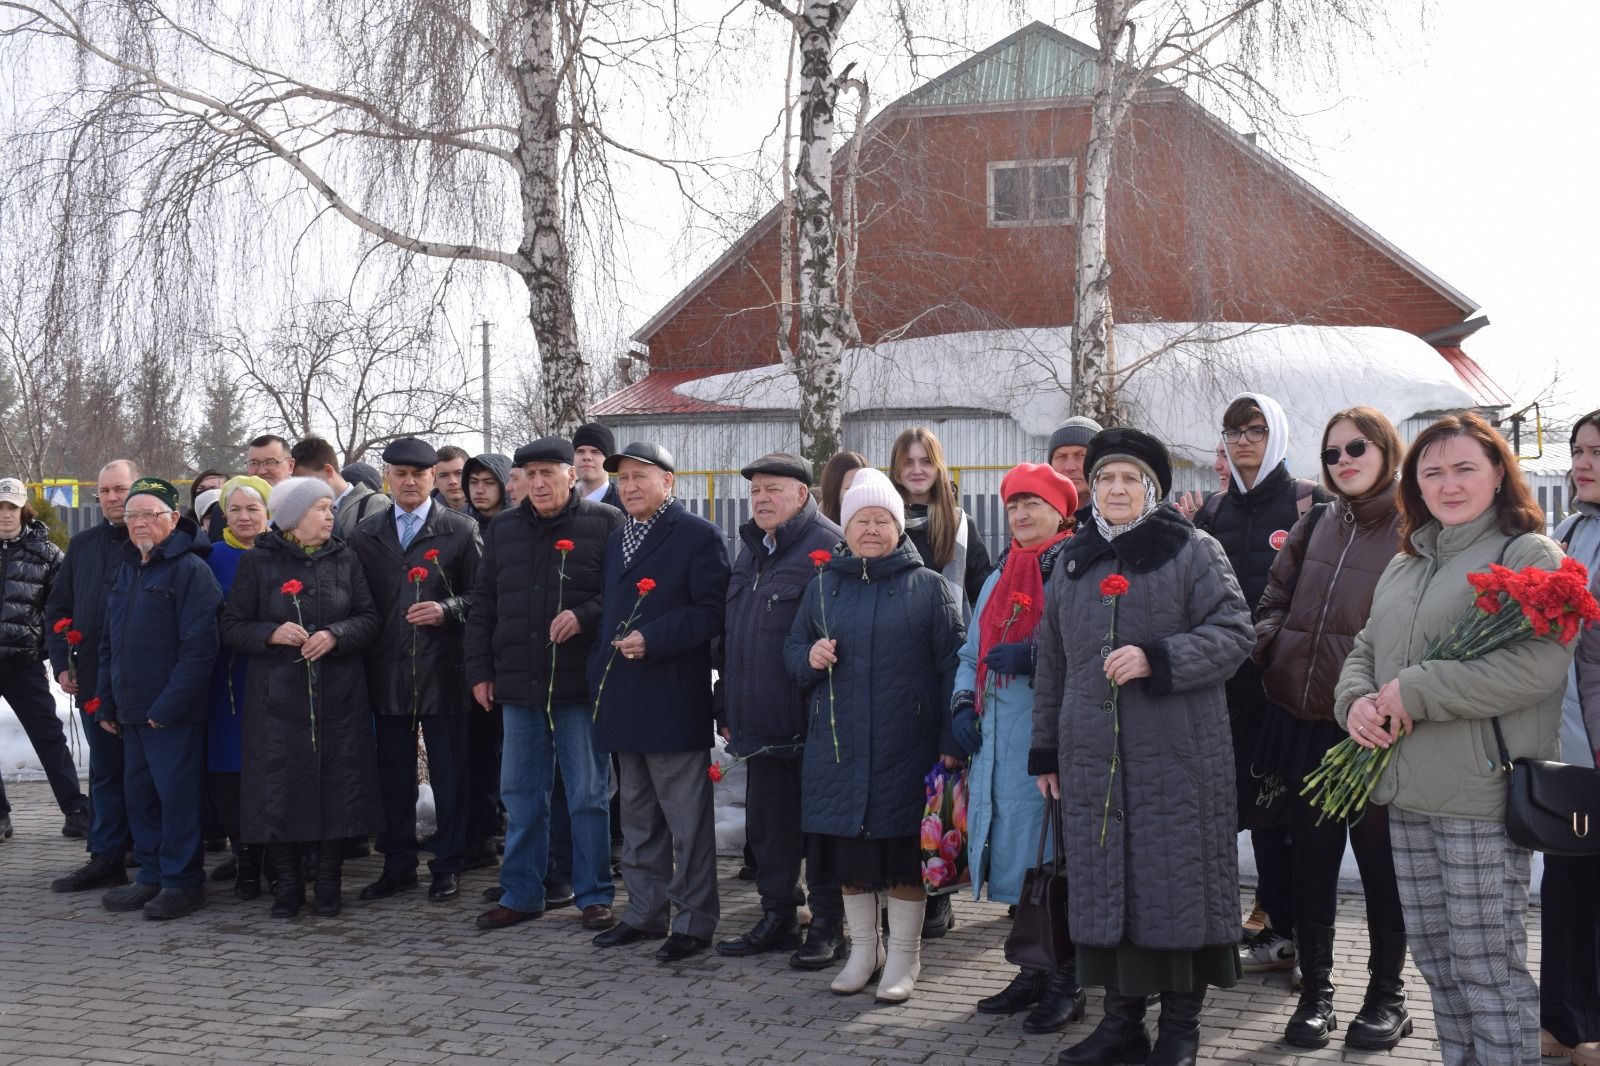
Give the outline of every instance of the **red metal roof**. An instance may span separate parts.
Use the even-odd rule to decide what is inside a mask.
[[[673,391],[677,385],[710,375],[704,371],[669,371],[659,370],[650,372],[641,380],[597,402],[588,411],[589,418],[623,415],[655,415],[742,411],[741,407],[700,400]]]
[[[1513,403],[1512,398],[1459,346],[1439,346],[1437,349],[1482,407],[1510,407]]]

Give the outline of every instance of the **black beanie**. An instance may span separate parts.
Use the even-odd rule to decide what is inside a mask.
[[[610,457],[616,452],[615,439],[610,429],[597,422],[582,424],[574,431],[571,441],[573,448],[588,446],[598,449],[606,459]]]

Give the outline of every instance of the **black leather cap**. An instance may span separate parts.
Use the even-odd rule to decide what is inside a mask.
[[[574,461],[574,445],[562,437],[548,436],[533,441],[518,448],[513,457],[513,463],[519,467],[531,462],[550,462],[571,465]]]
[[[416,437],[403,437],[389,443],[384,449],[381,455],[382,461],[387,464],[421,468],[428,468],[437,464],[439,460],[437,451],[430,445]]]
[[[799,457],[790,453],[777,452],[768,454],[743,468],[740,472],[742,477],[749,481],[758,475],[778,476],[796,479],[808,486],[813,484],[811,466]]]
[[[606,458],[603,468],[608,472],[617,472],[623,459],[631,459],[656,466],[668,472],[675,472],[674,458],[666,449],[656,444],[645,442],[634,442],[629,444],[620,451]]]

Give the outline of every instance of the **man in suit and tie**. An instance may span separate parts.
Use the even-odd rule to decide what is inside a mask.
[[[416,837],[417,731],[425,740],[438,823],[432,846],[430,901],[441,902],[457,897],[466,846],[468,792],[469,702],[460,649],[482,548],[477,522],[433,500],[435,450],[422,440],[410,436],[389,443],[382,455],[395,497],[395,507],[367,516],[351,538],[382,619],[382,638],[366,655],[369,693],[374,714],[385,830],[380,841],[385,863],[380,877],[361,891],[362,900],[380,899],[417,885],[418,845]]]
[[[722,634],[724,601],[731,570],[724,536],[717,527],[689,513],[673,496],[674,464],[671,455],[657,444],[633,443],[606,460],[605,469],[617,475],[617,490],[628,520],[608,538],[603,568],[602,623],[588,665],[589,687],[594,694],[598,747],[619,754],[623,836],[622,873],[630,900],[619,924],[595,937],[595,944],[608,947],[668,936],[655,957],[663,963],[685,959],[708,947],[720,914],[716,879],[714,817],[708,754],[713,742],[711,642]]]

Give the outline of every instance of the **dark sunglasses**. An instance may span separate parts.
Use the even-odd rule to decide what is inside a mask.
[[[1342,453],[1353,459],[1362,457],[1373,442],[1361,438],[1357,438],[1345,444]],[[1324,465],[1330,467],[1336,465],[1341,455],[1341,449],[1337,447],[1328,447],[1321,454]]]

